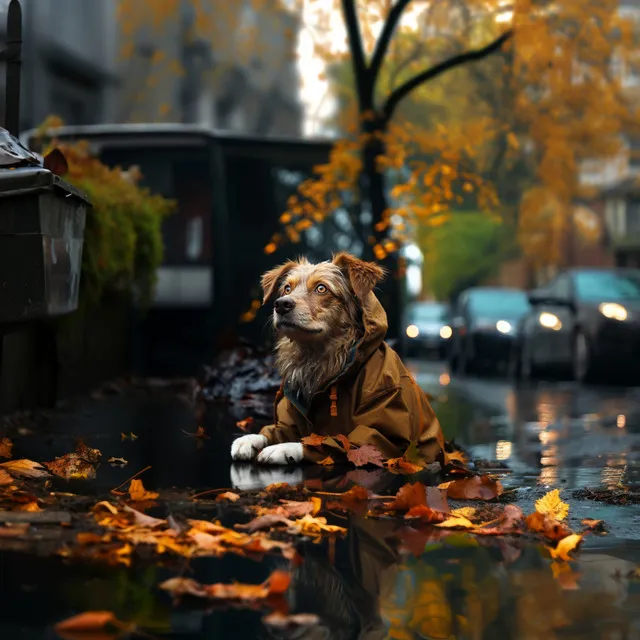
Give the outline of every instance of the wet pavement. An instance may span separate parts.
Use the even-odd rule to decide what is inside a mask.
[[[569,524],[576,528],[583,518],[604,519],[610,532],[605,536],[587,536],[575,564],[552,562],[543,547],[498,539],[479,539],[461,534],[442,537],[429,530],[408,533],[399,523],[348,517],[349,535],[335,544],[304,544],[304,564],[295,568],[288,598],[291,611],[318,614],[320,623],[302,633],[266,628],[260,611],[176,607],[157,584],[185,570],[184,561],[137,562],[130,567],[89,564],[51,555],[60,541],[54,535],[34,548],[17,539],[0,539],[0,639],[55,639],[54,623],[84,610],[110,610],[121,620],[135,622],[151,637],[196,639],[213,638],[451,638],[621,638],[640,639],[640,508],[637,504],[611,505],[580,498],[577,492],[586,489],[640,485],[640,389],[582,387],[568,383],[545,383],[518,389],[499,379],[453,379],[440,362],[412,362],[412,367],[421,386],[431,394],[445,433],[478,458],[503,461],[511,470],[501,480],[525,512],[533,511],[533,502],[551,488],[559,488],[570,507]],[[232,415],[223,408],[211,406],[203,421],[209,439],[193,438],[198,425],[188,393],[165,391],[109,394],[36,421],[27,418],[10,426],[14,458],[49,460],[73,450],[78,437],[102,452],[104,461],[113,456],[129,461],[124,469],[102,464],[94,481],[54,481],[50,490],[83,494],[90,503],[150,464],[143,477],[145,488],[175,495],[151,514],[160,518],[184,507],[187,492],[221,487],[256,488],[280,481],[322,480],[329,490],[348,486],[341,475],[317,467],[291,470],[286,478],[276,471],[257,471],[229,462],[229,444],[238,432],[234,422],[252,411]],[[285,561],[278,557],[255,560],[228,555],[221,558],[199,558],[189,563],[190,576],[204,583],[237,581],[259,583]],[[392,492],[404,479],[375,470],[350,477],[379,491]]]

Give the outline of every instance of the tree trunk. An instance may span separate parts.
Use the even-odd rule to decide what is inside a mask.
[[[371,207],[372,221],[372,236],[375,243],[381,243],[387,237],[387,230],[375,231],[376,224],[383,221],[385,212],[389,207],[387,196],[384,173],[378,170],[377,158],[385,153],[385,145],[378,135],[373,135],[369,142],[363,147],[363,169],[361,177],[361,191]],[[396,339],[400,338],[404,302],[402,293],[404,288],[404,282],[399,272],[399,258],[397,252],[392,252],[379,263],[388,270],[388,275],[380,285],[377,294],[387,314],[389,326],[387,335],[389,339]],[[384,133],[385,128],[384,123],[369,123],[365,124],[365,133],[374,134]],[[365,237],[366,257],[370,259],[373,255],[373,246],[368,238]]]

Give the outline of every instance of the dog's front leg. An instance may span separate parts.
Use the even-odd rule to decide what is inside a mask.
[[[233,441],[231,449],[231,456],[233,460],[243,460],[247,461],[255,458],[257,454],[267,446],[268,442],[267,438],[265,436],[257,434],[247,434],[249,435],[241,436]]]
[[[263,449],[257,456],[256,461],[261,464],[280,465],[296,464],[302,461],[304,456],[304,449],[302,444],[289,442],[269,446]]]

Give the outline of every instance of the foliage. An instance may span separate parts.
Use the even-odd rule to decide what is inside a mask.
[[[163,259],[163,245],[161,227],[164,218],[173,211],[174,203],[139,186],[141,175],[135,166],[124,172],[120,167],[109,168],[93,155],[88,142],[62,143],[54,139],[46,141],[48,148],[60,148],[67,160],[70,169],[64,178],[89,196],[92,206],[87,216],[84,240],[81,285],[81,300],[83,304],[97,304],[107,291],[132,291],[140,305],[145,306],[151,303],[157,270]],[[41,138],[45,137],[46,131],[62,124],[58,118],[50,117],[40,126]]]
[[[424,281],[427,288],[440,300],[450,300],[465,288],[480,284],[496,274],[500,264],[505,259],[509,235],[507,225],[498,218],[489,216],[481,212],[457,211],[442,224],[434,228],[422,226],[417,230],[418,242],[424,254]]]

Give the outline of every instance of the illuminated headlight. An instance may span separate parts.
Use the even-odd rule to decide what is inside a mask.
[[[418,327],[415,325],[408,325],[406,329],[406,335],[410,338],[414,338],[418,337],[419,333],[420,333]]]
[[[496,323],[496,327],[497,331],[503,334],[507,334],[511,332],[513,328],[511,324],[508,321],[504,320],[500,320]]]
[[[441,338],[446,340],[452,337],[452,329],[450,326],[446,325],[442,327],[441,328],[439,333]]]
[[[624,321],[628,319],[628,313],[627,309],[623,306],[617,303],[603,303],[599,305],[599,310],[601,314],[608,318],[620,321]]]
[[[539,320],[540,325],[546,328],[558,331],[562,328],[562,324],[559,318],[554,314],[548,312],[544,312],[539,315],[538,321]]]

